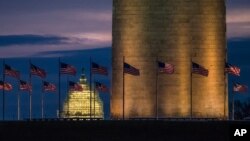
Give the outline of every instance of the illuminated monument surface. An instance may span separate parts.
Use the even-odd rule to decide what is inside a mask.
[[[118,118],[122,118],[124,113],[125,118],[135,118],[139,117],[150,118],[154,117],[165,118],[173,117],[216,118],[228,118],[227,78],[224,72],[226,57],[226,39],[225,0],[113,0],[113,56],[112,61],[113,69],[112,88],[111,111],[111,116]],[[156,77],[157,69],[156,60],[173,64],[175,65],[175,72],[171,75],[161,74]],[[125,62],[130,64],[140,70],[140,76],[134,76],[126,74],[124,78],[124,94],[123,91],[123,55]],[[192,66],[192,61],[201,65],[208,69],[209,73],[208,77],[203,76],[191,73]],[[125,98],[123,103],[123,93]],[[159,83],[156,85],[157,78]],[[123,104],[125,109],[123,112]]]
[[[69,91],[68,97],[64,103],[62,117],[67,118],[91,118],[89,117],[96,118],[104,118],[103,107],[103,103],[99,96],[99,94],[96,90],[95,94],[94,91],[90,92],[90,89],[87,83],[87,80],[84,74],[84,72],[81,76],[79,85],[80,84],[82,86],[83,90],[81,91]],[[90,98],[91,100],[91,106],[90,103]],[[91,99],[90,97],[91,94]],[[91,108],[91,112],[90,110]]]

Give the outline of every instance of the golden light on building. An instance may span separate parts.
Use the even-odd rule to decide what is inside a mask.
[[[173,117],[221,118],[228,118],[227,79],[224,70],[226,58],[226,37],[225,0],[198,0],[194,1],[176,0],[113,0],[113,46],[112,66],[113,71],[111,105],[111,116],[121,118],[123,117],[123,55],[126,61],[140,70],[140,76],[136,77],[128,75],[124,76],[124,92],[125,96],[124,105],[124,114],[125,118],[145,117],[160,117],[164,118]],[[156,84],[156,60],[171,63],[175,65],[175,73],[171,75],[159,75],[157,87]],[[192,61],[197,63],[203,66],[209,70],[209,76],[207,77],[191,74],[192,67]]]
[[[96,90],[94,94],[94,91],[91,92],[89,87],[87,83],[87,80],[84,74],[82,74],[80,80],[79,84],[82,86],[83,90],[81,91],[70,91],[68,94],[68,96],[64,103],[62,117],[67,118],[104,118],[103,105],[103,103],[99,96],[99,94]],[[91,104],[90,102],[91,100]]]

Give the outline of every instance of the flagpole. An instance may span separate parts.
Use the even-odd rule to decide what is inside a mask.
[[[224,91],[224,118],[226,121],[226,98],[228,85],[227,80],[228,80],[227,77],[228,79],[227,75],[228,76],[226,72],[225,71],[226,65],[224,68],[224,80],[225,84]],[[226,62],[226,57],[225,59],[225,64]]]
[[[58,70],[59,68],[58,73],[58,115],[60,119],[61,117],[61,103],[60,105],[61,101],[61,90],[60,86],[62,85],[60,85],[61,79],[61,73],[60,68],[61,70],[61,65],[60,56],[58,59],[58,66],[59,64]]]
[[[1,107],[3,108],[2,110],[3,114],[2,112],[3,120],[5,120],[5,89],[4,91],[5,87],[5,59],[3,59],[3,98],[2,102],[3,106]]]
[[[17,112],[18,120],[20,120],[20,93],[18,91],[17,96]]]
[[[90,120],[92,117],[92,59],[90,55]]]
[[[157,62],[156,67],[156,110],[155,108],[156,112],[156,116],[155,114],[156,117],[156,120],[158,120],[158,57],[156,57],[156,64]]]
[[[94,87],[94,119],[95,117],[95,97],[96,89]]]
[[[67,107],[68,105],[67,113],[68,119],[70,116],[69,112],[70,114],[69,108],[70,110],[69,105],[70,105],[69,102],[70,98],[69,100],[69,92],[70,92],[69,88],[69,84],[68,75],[67,78],[67,98],[68,102]]]
[[[29,90],[29,105],[30,103],[29,108],[29,117],[31,121],[32,118],[32,95],[31,91],[33,90]],[[29,68],[30,66],[29,71],[29,82],[31,86],[31,59],[29,59]]]
[[[42,89],[41,102],[41,116],[43,120],[44,117],[44,91],[43,87],[44,85],[44,81],[41,82],[43,82],[42,86],[43,84]]]
[[[191,72],[190,85],[190,117],[192,120],[193,116],[192,114],[194,113],[192,113],[193,111],[192,98],[192,76],[193,78],[192,72],[193,68],[192,55],[191,58]]]
[[[20,88],[19,89],[18,87],[17,98],[17,110],[18,120],[20,120]],[[19,87],[20,87],[20,78],[19,80]]]
[[[124,66],[125,58],[123,55],[123,65],[122,63],[123,67],[123,71],[122,69],[123,75],[123,120],[125,120],[125,92],[124,88],[125,84],[124,85],[125,81],[124,72]]]
[[[234,90],[232,90],[232,120],[234,120],[234,94],[235,96]]]

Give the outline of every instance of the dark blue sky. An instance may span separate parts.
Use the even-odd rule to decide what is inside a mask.
[[[0,58],[6,58],[5,62],[22,72],[22,79],[28,80],[28,58],[32,58],[33,63],[47,70],[48,75],[47,80],[57,84],[56,73],[58,69],[57,62],[57,57],[61,57],[64,62],[75,65],[79,70],[83,67],[86,68],[86,73],[89,74],[89,57],[92,56],[93,60],[108,67],[111,71],[111,64],[112,22],[112,0],[22,0],[0,0]],[[227,26],[228,48],[228,60],[231,64],[235,64],[241,68],[242,72],[240,77],[229,76],[229,90],[231,93],[232,83],[233,80],[243,83],[250,86],[250,61],[250,0],[227,0]],[[16,104],[15,98],[16,90],[6,94],[6,101],[10,112],[5,115],[10,119],[16,116],[15,110]],[[39,89],[41,82],[39,78],[33,76],[32,81],[35,85],[34,97],[36,97],[34,107],[36,112],[34,116],[39,117],[39,98],[41,93]],[[46,94],[48,117],[54,117],[56,108],[54,105],[57,100],[57,94]],[[28,103],[23,102],[22,117],[27,117],[27,107]],[[109,78],[99,77],[95,77],[110,87]],[[14,89],[17,89],[17,82],[12,78],[7,77],[6,80],[14,84]],[[81,72],[78,72],[76,77],[69,76],[69,80],[78,80]],[[245,95],[241,94],[236,97],[238,99],[246,99],[249,95],[249,93]],[[22,100],[27,101],[28,97],[26,93],[22,93]],[[62,77],[62,86],[66,80],[66,76]],[[107,100],[105,100],[106,112],[108,108]],[[110,97],[106,95],[102,95],[106,99]],[[67,91],[63,87],[61,91]],[[3,70],[1,65],[0,71]],[[1,103],[0,110],[1,112]]]

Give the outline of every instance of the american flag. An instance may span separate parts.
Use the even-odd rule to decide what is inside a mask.
[[[109,90],[104,84],[97,82],[95,82],[95,86],[96,90],[100,91],[101,92],[108,92]]]
[[[69,90],[72,91],[82,91],[83,90],[82,86],[77,83],[70,81],[69,82]]]
[[[71,65],[64,63],[60,63],[60,73],[65,74],[76,75],[76,71],[77,72],[75,67]]]
[[[21,90],[28,91],[32,91],[32,86],[25,81],[21,80],[20,79],[20,84],[19,89]]]
[[[140,75],[140,73],[139,69],[136,68],[132,66],[127,63],[124,62],[124,73],[125,73],[138,76]]]
[[[207,69],[206,69],[202,66],[196,63],[192,62],[192,73],[194,73],[202,75],[207,77],[209,72],[208,71]]]
[[[158,61],[158,69],[160,73],[173,74],[174,72],[174,65],[173,64],[165,63]]]
[[[5,64],[5,75],[7,75],[15,78],[20,79],[20,72],[17,71],[12,68],[8,65]]]
[[[225,66],[225,72],[233,75],[240,76],[240,68],[236,66],[234,66],[228,63],[226,63]]]
[[[95,74],[108,75],[108,73],[107,68],[104,67],[99,65],[96,63],[92,62],[92,66],[91,64],[92,68],[92,72]]]
[[[46,73],[45,70],[42,69],[32,64],[31,63],[31,67],[30,70],[31,68],[31,73],[32,75],[36,75],[42,78],[45,78],[46,77]]]
[[[3,89],[6,91],[11,91],[13,89],[11,84],[6,82],[0,81],[0,90],[4,90]]]
[[[248,86],[237,83],[234,83],[233,90],[235,92],[247,92],[248,90]]]
[[[52,91],[52,92],[56,91],[56,86],[54,84],[44,81],[43,82],[43,90],[46,91]]]

